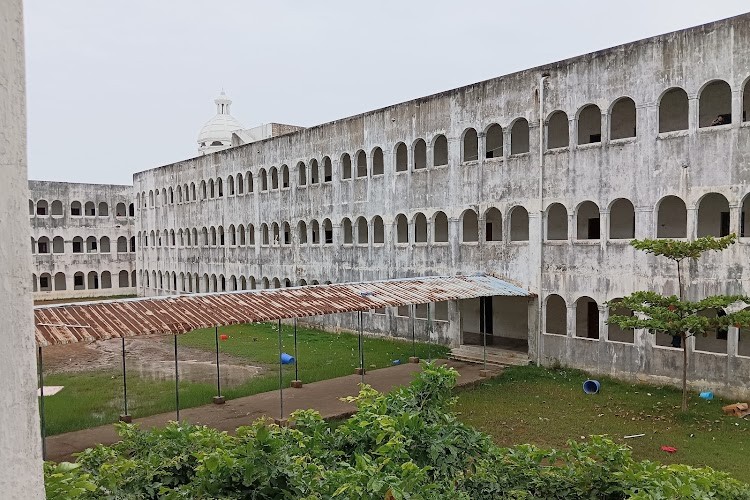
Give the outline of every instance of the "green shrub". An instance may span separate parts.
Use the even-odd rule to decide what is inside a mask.
[[[505,449],[495,446],[487,436],[459,422],[451,410],[453,404],[452,389],[458,374],[452,369],[428,364],[411,385],[381,395],[366,385],[354,400],[359,408],[355,415],[335,427],[324,421],[316,411],[306,410],[293,413],[293,427],[280,427],[262,420],[238,429],[234,436],[207,427],[173,423],[162,429],[143,431],[132,425],[118,424],[122,441],[110,447],[99,446],[79,454],[76,464],[45,464],[48,498],[117,499],[196,499],[219,498],[242,499],[460,499],[654,499],[693,498],[750,499],[750,488],[723,473],[680,465],[663,466],[649,461],[634,462],[628,448],[597,436],[584,443],[570,442],[567,450],[547,450],[528,445]]]

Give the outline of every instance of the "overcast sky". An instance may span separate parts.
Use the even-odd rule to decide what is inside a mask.
[[[28,101],[29,175],[32,179],[130,184],[133,173],[198,155],[196,140],[200,128],[215,112],[213,100],[223,87],[233,100],[232,113],[247,128],[271,121],[309,126],[565,58],[750,11],[747,0],[637,0],[597,2],[576,0],[527,0],[522,2],[437,0],[303,1],[197,0],[25,0]]]

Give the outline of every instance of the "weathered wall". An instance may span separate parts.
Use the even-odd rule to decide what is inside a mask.
[[[25,83],[24,66],[22,0],[4,0],[0,5],[0,235],[0,301],[0,490],[4,499],[43,499],[44,495],[40,430],[36,391],[35,347],[33,325],[31,289],[28,277],[31,269],[30,255],[28,251],[28,222],[25,217],[27,198]]]
[[[135,248],[130,247],[135,234],[135,213],[129,216],[133,199],[132,186],[69,183],[65,182],[29,181],[30,194],[29,203],[29,220],[31,227],[31,248],[33,256],[33,273],[31,278],[35,299],[41,300],[135,294],[137,289],[133,283],[135,267]],[[79,202],[83,210],[88,202],[93,203],[96,211],[94,217],[84,211],[79,215],[73,215],[71,207],[74,202]],[[46,237],[50,243],[46,254],[41,251],[38,242]],[[77,238],[83,239],[82,252],[74,252],[73,242]],[[96,250],[87,248],[86,240],[92,236],[97,240]],[[83,273],[84,284],[76,286],[75,273]],[[50,207],[57,201],[62,208],[55,215]],[[62,238],[62,248],[52,245],[56,238]],[[102,275],[107,272],[111,274],[110,287]],[[88,278],[91,272],[96,273],[97,279],[93,284]],[[47,203],[46,214],[40,214],[38,208]],[[120,282],[120,275],[123,271],[127,273],[127,281]],[[102,244],[102,238],[109,239],[109,251]],[[50,284],[47,290],[43,285],[44,276]],[[106,204],[107,212],[100,212],[101,204]],[[125,248],[117,246],[125,238]]]
[[[562,361],[596,370],[611,366],[612,355],[624,360],[623,374],[638,368],[657,375],[668,372],[676,354],[666,350],[667,363],[645,363],[644,345],[610,343],[602,333],[596,340],[576,338],[575,301],[584,296],[594,300],[600,333],[606,331],[604,302],[642,288],[675,291],[674,271],[666,263],[630,248],[628,239],[654,237],[668,229],[693,239],[701,228],[720,228],[722,211],[729,213],[728,229],[741,234],[741,213],[750,214],[745,198],[750,191],[748,99],[742,98],[750,72],[750,14],[609,49],[494,79],[303,130],[299,132],[138,173],[134,178],[137,205],[138,269],[143,273],[138,292],[145,295],[191,291],[208,291],[288,283],[341,282],[421,275],[485,271],[509,278],[539,294],[542,308],[550,294],[558,294],[565,302],[564,322],[570,335],[547,342],[534,331],[529,338],[530,346],[543,345],[541,360],[562,357]],[[710,255],[691,268],[689,296],[750,290],[750,233],[746,228],[738,244],[722,254]],[[562,234],[550,226],[546,211],[553,203],[565,206],[563,240],[546,242],[542,234]],[[750,358],[735,356],[732,375],[749,385]],[[732,124],[699,128],[699,117],[723,114],[731,110]],[[725,102],[703,89],[718,79],[730,88]],[[685,108],[661,97],[674,86],[685,90]],[[684,130],[660,132],[660,122],[686,116]],[[478,241],[473,241],[464,219],[468,210],[478,216]],[[568,146],[548,148],[549,135],[566,130]],[[661,202],[668,194],[678,197],[686,205],[686,215]],[[398,242],[398,214],[408,219],[408,242]],[[720,381],[720,376],[696,364],[695,379]],[[700,206],[705,194],[723,195],[726,211],[714,202]],[[547,124],[554,111],[563,111],[566,117],[551,128]],[[331,221],[332,243],[324,241],[323,221]],[[365,151],[366,167],[358,178],[358,151]],[[587,240],[595,218],[602,236]],[[626,98],[633,99],[632,111],[618,112]],[[345,155],[351,156],[352,178],[346,178]],[[319,165],[318,183],[311,182],[310,168]],[[486,224],[493,220],[493,240],[487,241]],[[502,127],[502,148],[499,143],[494,123]],[[400,142],[407,148],[402,172]],[[324,164],[331,162],[331,179],[326,179]],[[438,237],[446,232],[440,219],[447,216],[447,239]],[[290,224],[288,244],[284,234],[284,223]],[[314,244],[315,222],[322,227]],[[477,147],[468,138],[478,131]],[[383,151],[381,171],[376,147]],[[539,82],[548,73],[543,94]],[[601,141],[586,144],[598,132]],[[239,233],[250,228],[243,244]],[[242,175],[242,193],[235,181]],[[272,172],[281,179],[275,187]]]

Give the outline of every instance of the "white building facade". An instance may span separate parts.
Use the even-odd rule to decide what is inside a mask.
[[[35,300],[46,300],[104,296],[133,295],[137,292],[135,260],[136,245],[135,230],[135,211],[132,186],[39,181],[29,181],[29,219],[31,227],[31,249],[33,256],[32,288]]]
[[[537,294],[536,300],[508,299],[439,304],[430,309],[372,311],[367,330],[408,336],[414,315],[421,333],[428,314],[432,339],[454,345],[475,342],[490,333],[495,345],[521,345],[541,364],[559,363],[617,376],[674,382],[680,378],[681,351],[670,346],[671,339],[641,331],[625,332],[607,324],[608,303],[642,288],[677,293],[675,271],[666,261],[635,251],[628,243],[633,238],[689,238],[736,233],[740,241],[725,252],[708,255],[689,269],[688,297],[720,293],[750,293],[750,142],[750,15],[745,15],[546,65],[284,135],[135,174],[138,289],[140,295],[231,290],[428,275],[489,272],[510,280]],[[689,340],[691,384],[746,395],[750,392],[750,333],[733,329]],[[352,328],[351,317],[322,319],[330,326]]]

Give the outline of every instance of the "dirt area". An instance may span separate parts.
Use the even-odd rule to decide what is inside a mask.
[[[122,355],[121,339],[112,339],[104,341],[45,347],[43,351],[45,373],[77,373],[95,371],[121,371]],[[148,380],[174,380],[174,345],[171,337],[155,336],[127,339],[125,343],[127,374],[135,374]],[[213,383],[216,379],[216,361],[214,352],[193,348],[178,346],[178,363],[180,379],[185,381]],[[222,386],[230,387],[239,385],[265,371],[265,367],[248,364],[247,360],[226,354],[219,355]]]

